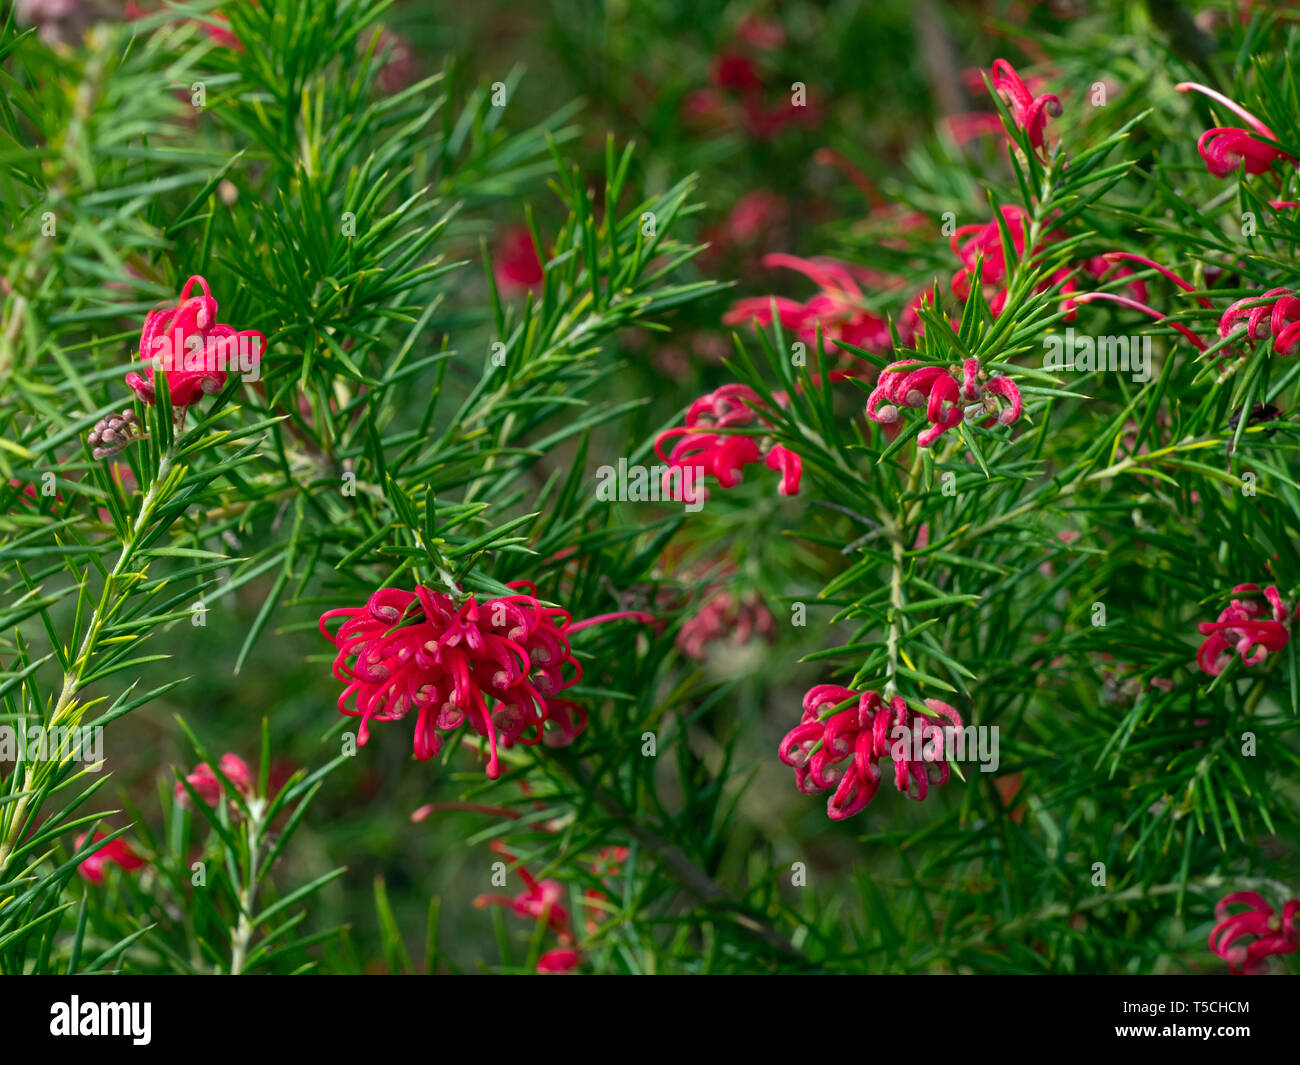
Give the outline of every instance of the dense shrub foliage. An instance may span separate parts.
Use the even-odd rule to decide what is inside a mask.
[[[339,0],[122,5],[15,0],[0,35],[0,289],[0,972],[1275,972],[1300,945],[1296,822],[1300,493],[1294,397],[1300,372],[1300,85],[1296,13],[1271,3],[749,3],[574,0],[458,6]]]

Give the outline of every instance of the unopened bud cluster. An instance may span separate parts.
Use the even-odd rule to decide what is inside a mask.
[[[133,409],[126,409],[121,412],[110,415],[97,422],[87,437],[94,459],[101,460],[117,455],[140,438],[143,429]]]

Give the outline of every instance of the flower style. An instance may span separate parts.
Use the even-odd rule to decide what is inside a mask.
[[[766,467],[781,472],[780,494],[790,496],[798,493],[803,464],[797,454],[781,445],[768,442],[761,446],[758,438],[732,433],[733,429],[761,425],[767,421],[763,412],[764,404],[752,388],[739,384],[729,384],[697,399],[688,410],[685,426],[669,430],[660,435],[655,444],[656,453],[668,464],[663,483],[674,500],[690,503],[707,499],[707,489],[700,484],[700,477],[713,476],[721,488],[731,488],[743,481],[742,468],[762,460]],[[693,483],[676,472],[694,468],[698,477]],[[663,453],[665,442],[681,436],[668,456]]]
[[[1238,337],[1254,341],[1271,338],[1273,351],[1280,356],[1290,356],[1300,344],[1300,298],[1290,289],[1278,287],[1259,294],[1242,298],[1229,305],[1219,318],[1218,335],[1222,341]],[[1087,303],[1096,300],[1108,300],[1141,312],[1170,326],[1184,336],[1200,351],[1206,351],[1209,345],[1201,336],[1141,301],[1111,293],[1093,292],[1073,297],[1075,303]],[[1128,261],[1138,263],[1154,269],[1185,292],[1195,293],[1195,287],[1179,275],[1148,258],[1131,253],[1111,252],[1101,258],[1111,262]],[[1222,358],[1247,355],[1244,349],[1231,345],[1222,349]],[[1214,303],[1206,296],[1196,296],[1196,300],[1205,309],[1214,310]]]
[[[216,321],[217,301],[211,297],[208,284],[202,276],[194,275],[187,280],[176,307],[152,311],[146,318],[139,347],[140,359],[146,364],[143,376],[133,371],[126,376],[126,383],[141,401],[151,405],[155,403],[154,360],[159,358],[167,372],[168,390],[173,408],[188,408],[203,396],[219,393],[226,383],[228,366],[246,369],[243,357],[251,351],[253,365],[258,363],[267,343],[265,335],[255,330],[240,331]],[[196,284],[202,289],[202,295],[189,295]]]
[[[1269,957],[1295,953],[1300,947],[1300,930],[1295,919],[1300,912],[1300,899],[1292,899],[1284,904],[1280,915],[1258,893],[1246,891],[1231,893],[1219,901],[1215,908],[1216,924],[1210,933],[1208,944],[1211,951],[1229,963],[1231,971],[1236,974],[1259,974],[1267,971],[1266,961]],[[1248,906],[1244,912],[1230,913],[1231,906]],[[1255,937],[1248,945],[1238,942],[1244,937]]]
[[[1231,660],[1233,649],[1238,653],[1243,664],[1249,667],[1264,661],[1268,654],[1283,649],[1289,641],[1291,621],[1300,613],[1300,604],[1294,612],[1285,605],[1276,586],[1271,585],[1262,590],[1269,611],[1265,617],[1265,606],[1256,599],[1232,599],[1229,606],[1221,612],[1216,622],[1203,622],[1198,625],[1199,633],[1207,637],[1198,650],[1197,663],[1204,672],[1212,676],[1220,675]],[[1233,595],[1259,595],[1261,590],[1256,584],[1242,584],[1233,588]]]
[[[1207,348],[1205,341],[1192,330],[1145,303],[1146,296],[1144,286],[1140,288],[1141,282],[1134,282],[1131,286],[1136,298],[1107,292],[1088,292],[1075,295],[1071,298],[1074,304],[1085,304],[1100,300],[1112,302],[1140,312],[1173,329],[1189,340],[1200,351],[1204,352]],[[1194,293],[1196,288],[1179,275],[1158,263],[1144,256],[1123,252],[1110,252],[1100,258],[1111,263],[1133,262],[1153,269],[1186,293]],[[1214,305],[1208,297],[1197,296],[1196,300],[1204,308],[1214,310]]]
[[[582,666],[573,658],[565,631],[572,631],[572,619],[567,611],[541,604],[530,581],[509,584],[517,593],[480,602],[472,596],[455,597],[419,586],[412,592],[391,588],[378,590],[362,608],[329,610],[320,619],[320,630],[338,648],[333,674],[347,686],[337,701],[341,712],[362,718],[357,740],[362,746],[368,741],[370,720],[401,720],[415,707],[414,754],[425,762],[441,750],[443,735],[467,723],[489,742],[487,777],[495,779],[501,774],[497,750],[501,738],[530,745],[541,741],[547,719],[576,736],[570,709],[549,710],[548,699],[579,681]],[[325,624],[335,616],[347,619],[334,636]]]
[[[818,285],[819,293],[803,302],[783,297],[750,297],[737,300],[723,317],[723,324],[732,326],[751,321],[760,327],[772,324],[774,307],[782,327],[792,330],[805,344],[816,344],[818,329],[827,341],[836,340],[872,351],[890,351],[893,341],[888,320],[868,309],[861,284],[889,287],[892,281],[880,273],[829,258],[806,259],[782,253],[764,255],[761,261],[765,267],[785,267],[803,273]],[[901,342],[910,343],[919,329],[918,301],[913,301],[904,312],[897,325]]]
[[[944,726],[938,719],[946,720],[948,727],[963,728],[962,719],[954,708],[934,698],[925,700],[925,706],[936,716],[932,718],[914,712],[900,695],[887,702],[874,691],[860,692],[834,685],[819,685],[805,693],[801,723],[784,736],[777,753],[783,763],[795,769],[797,788],[806,795],[832,790],[826,808],[831,820],[843,820],[863,810],[875,796],[883,776],[878,762],[884,757],[893,762],[895,787],[918,801],[926,799],[930,785],[943,785],[951,773],[944,754]],[[920,736],[921,760],[907,758],[917,745],[901,737]],[[857,705],[838,710],[834,709],[854,700]]]
[[[588,722],[588,715],[584,708],[572,700],[549,697],[544,700],[542,715],[542,744],[547,747],[557,748],[570,746],[585,729]],[[501,747],[508,749],[514,745],[516,739],[507,733],[501,736]]]
[[[1229,177],[1241,167],[1248,174],[1255,175],[1266,172],[1278,158],[1296,161],[1280,149],[1262,142],[1245,129],[1238,127],[1214,127],[1204,132],[1198,140],[1197,149],[1211,174],[1217,177]],[[1180,92],[1198,92],[1212,99],[1244,120],[1256,134],[1274,141],[1278,139],[1269,127],[1242,106],[1215,90],[1195,82],[1181,82],[1174,87]]]
[[[220,801],[222,790],[221,782],[209,764],[205,762],[199,764],[184,778],[208,807],[216,807]],[[252,794],[254,786],[253,774],[247,763],[236,754],[226,753],[218,762],[219,769],[235,788],[246,795]],[[175,800],[182,806],[189,806],[191,802],[190,794],[181,781],[177,781],[174,787]]]
[[[905,360],[891,364],[881,373],[875,388],[869,395],[866,410],[867,417],[878,424],[890,426],[898,421],[901,407],[924,408],[931,425],[918,436],[917,445],[927,449],[942,435],[963,421],[988,415],[983,424],[1010,425],[1019,419],[1023,409],[1020,391],[1010,378],[1000,375],[990,377],[975,358],[964,360],[960,380],[950,368],[942,366],[921,366],[914,360]]]
[[[1059,117],[1063,112],[1062,104],[1056,94],[1046,93],[1034,96],[1027,84],[1007,61],[999,58],[993,63],[991,81],[993,89],[1006,105],[1016,125],[1024,130],[1032,147],[1039,152],[1044,146],[1044,128],[1049,117]]]
[[[104,882],[107,864],[116,864],[125,871],[133,871],[143,867],[147,862],[137,854],[126,839],[118,837],[85,858],[78,865],[78,873],[90,883],[100,884]],[[106,837],[107,833],[97,832],[92,836],[92,842],[97,842]],[[75,846],[79,851],[86,838],[84,834],[77,838]]]

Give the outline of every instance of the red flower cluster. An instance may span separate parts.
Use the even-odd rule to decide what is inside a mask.
[[[827,805],[828,816],[835,820],[846,819],[865,808],[878,791],[882,775],[878,762],[884,757],[892,761],[896,788],[919,801],[927,796],[930,784],[943,785],[951,773],[944,754],[944,726],[938,720],[915,713],[901,696],[894,696],[888,705],[873,691],[858,692],[835,685],[818,685],[804,695],[802,721],[783,738],[778,751],[781,762],[795,769],[797,788],[806,795],[833,790]],[[938,700],[926,699],[925,706],[952,727],[963,728],[962,719],[954,708]],[[914,748],[911,738],[919,730],[924,758],[915,760],[901,756]],[[901,728],[909,738],[901,750],[894,746]],[[833,708],[854,699],[857,705],[836,712]]]
[[[1206,637],[1197,654],[1198,665],[1207,675],[1218,676],[1227,666],[1235,649],[1245,666],[1253,666],[1263,661],[1268,653],[1280,650],[1289,643],[1291,622],[1300,612],[1300,603],[1294,612],[1286,607],[1276,586],[1271,585],[1262,590],[1269,609],[1266,617],[1264,605],[1256,599],[1232,599],[1230,605],[1221,612],[1216,622],[1201,622],[1197,630]],[[1256,584],[1241,584],[1233,588],[1233,594],[1258,595],[1261,591]]]
[[[525,891],[513,897],[499,894],[482,894],[474,899],[474,907],[484,908],[490,905],[504,905],[518,916],[535,921],[543,921],[551,932],[555,933],[559,946],[541,954],[535,967],[538,972],[563,973],[573,971],[580,962],[580,956],[575,946],[570,913],[561,901],[564,895],[564,885],[555,880],[536,881],[523,866],[517,866],[517,871],[525,885]],[[500,842],[493,842],[491,850],[511,862],[515,859]]]
[[[982,111],[952,114],[941,119],[941,126],[958,146],[983,136],[1005,132],[1002,117],[996,112]],[[1032,74],[1023,80],[1004,60],[996,60],[989,80],[995,85],[993,91],[1006,100],[1007,96],[1000,92],[998,86],[1002,86],[1008,94],[1012,94],[1012,86],[1005,74],[1001,73],[998,64],[1003,64],[1020,85],[1021,99],[1028,98],[1032,106],[1036,91],[1046,83],[1046,77]],[[962,71],[962,81],[971,93],[982,92],[985,88],[983,68],[968,68]],[[1042,109],[1042,125],[1047,121],[1049,106],[1045,103]],[[1016,105],[1012,100],[1007,100],[1008,106],[1015,115]]]
[[[775,641],[775,621],[771,612],[756,593],[738,597],[730,591],[722,589],[708,596],[695,614],[684,622],[677,635],[676,646],[683,654],[700,661],[708,656],[708,645],[730,636],[734,646],[743,646],[755,635]]]
[[[566,635],[572,620],[566,611],[541,604],[531,583],[520,581],[509,585],[523,592],[480,602],[471,596],[457,598],[419,586],[412,592],[391,588],[378,590],[362,608],[331,610],[320,617],[320,631],[338,647],[333,673],[347,686],[337,702],[342,713],[362,718],[357,742],[367,743],[369,720],[398,720],[417,709],[413,751],[420,761],[434,757],[442,747],[442,733],[451,732],[466,723],[489,742],[486,775],[495,780],[500,772],[497,750],[499,740],[532,744],[542,741],[547,720],[559,730],[561,743],[571,742],[586,720],[575,720],[573,704],[552,698],[579,680],[582,668],[572,655]],[[325,627],[334,616],[347,619],[334,636]]]
[[[763,412],[764,404],[752,388],[739,384],[729,384],[697,399],[688,410],[685,426],[665,431],[655,442],[656,453],[669,467],[663,482],[673,499],[689,504],[707,499],[707,491],[697,478],[713,476],[722,488],[730,488],[742,482],[742,467],[762,460],[767,468],[780,471],[782,478],[778,491],[784,495],[798,494],[802,468],[800,457],[782,445],[770,443],[761,446],[758,437],[734,434],[733,430],[762,424],[767,420]],[[697,479],[693,484],[685,484],[673,471],[695,468]],[[665,442],[681,436],[668,456],[663,453]]]
[[[1220,900],[1215,907],[1216,924],[1210,934],[1208,943],[1211,951],[1229,963],[1232,972],[1240,974],[1258,974],[1268,971],[1265,962],[1269,957],[1295,953],[1300,947],[1300,932],[1296,919],[1300,911],[1300,898],[1285,902],[1280,915],[1257,892],[1235,892]],[[1249,908],[1243,912],[1229,913],[1229,907],[1245,904]],[[1237,942],[1244,937],[1255,937],[1248,945]]]
[[[1055,94],[1045,93],[1035,97],[1027,84],[1007,61],[999,58],[993,63],[991,82],[994,90],[1005,103],[1015,122],[1027,135],[1030,143],[1035,150],[1041,150],[1044,145],[1044,128],[1049,117],[1059,117],[1063,112],[1061,102]]]
[[[791,127],[816,125],[821,120],[821,107],[807,95],[800,102],[763,69],[764,65],[758,54],[777,50],[785,44],[784,30],[780,24],[748,17],[737,26],[733,43],[713,59],[709,72],[709,87],[692,92],[684,101],[683,108],[687,119],[710,124],[739,125],[755,139],[771,139]],[[770,105],[766,100],[778,91],[783,99]]]
[[[899,419],[900,407],[924,408],[932,427],[919,434],[917,442],[919,447],[928,448],[944,433],[958,425],[966,418],[987,415],[984,424],[1010,425],[1023,413],[1020,390],[1010,378],[1000,375],[991,378],[974,357],[963,362],[960,381],[947,366],[919,366],[914,359],[893,363],[881,372],[876,387],[869,395],[866,410],[867,417],[878,424],[891,425]]]
[[[1227,177],[1243,168],[1247,174],[1255,175],[1265,172],[1279,159],[1295,160],[1277,147],[1262,142],[1245,129],[1237,127],[1214,127],[1204,132],[1198,140],[1197,148],[1209,171],[1217,177]],[[1278,139],[1269,127],[1243,107],[1224,95],[1199,83],[1183,82],[1174,87],[1180,92],[1198,92],[1214,100],[1247,122],[1256,134],[1274,141]]]
[[[828,343],[836,340],[871,351],[889,351],[893,342],[888,319],[868,309],[862,285],[892,287],[889,279],[878,272],[829,258],[806,259],[780,252],[763,256],[762,264],[767,267],[784,267],[804,273],[819,286],[818,294],[802,302],[783,297],[753,297],[737,300],[723,317],[723,323],[732,326],[752,321],[760,327],[772,324],[774,308],[783,328],[790,329],[805,344],[816,344],[818,329]],[[901,343],[910,344],[919,330],[918,306],[922,297],[910,303],[897,325]]]
[[[994,317],[999,316],[1005,307],[1008,296],[1006,285],[1010,272],[999,226],[995,219],[987,223],[958,227],[950,237],[950,247],[962,264],[950,283],[954,295],[963,300],[968,297],[973,283],[992,288],[994,292],[988,300],[989,308]],[[1026,252],[1030,221],[1026,211],[1013,205],[1004,205],[1000,211],[1012,243],[1017,260],[1024,260]],[[1034,292],[1041,293],[1059,285],[1065,298],[1064,305],[1073,315],[1071,296],[1077,289],[1071,275],[1076,271],[1076,265],[1068,264],[1059,268],[1037,285]],[[1064,238],[1062,233],[1047,231],[1033,250],[1035,255],[1048,245]],[[1096,274],[1105,273],[1110,267],[1105,261],[1093,259],[1081,264],[1085,271]]]
[[[137,854],[125,838],[118,837],[81,861],[78,866],[78,873],[86,880],[95,884],[103,884],[107,865],[116,864],[125,871],[133,871],[143,867],[147,862]],[[96,842],[106,837],[107,833],[97,832],[92,838],[92,842]],[[76,839],[76,848],[80,850],[86,838],[84,834]]]
[[[1279,356],[1290,356],[1300,343],[1300,297],[1286,287],[1277,287],[1257,296],[1247,297],[1231,304],[1220,318],[1219,335],[1225,339],[1241,327],[1244,319],[1247,337],[1254,342],[1271,335],[1273,349]]]
[[[153,360],[158,357],[164,361],[171,404],[176,408],[187,408],[206,394],[216,394],[224,387],[229,366],[240,367],[240,353],[250,354],[252,363],[259,362],[267,342],[263,334],[254,330],[240,331],[216,321],[217,301],[211,297],[207,281],[196,274],[187,280],[176,307],[152,311],[145,319],[139,347],[139,357],[147,364],[143,375],[133,372],[126,375],[125,382],[142,402],[152,405],[155,401]],[[202,289],[202,296],[189,295],[196,284]]]
[[[184,779],[209,807],[217,807],[222,791],[222,784],[210,765],[206,762],[198,764]],[[220,770],[235,788],[246,795],[252,795],[254,788],[254,779],[252,771],[246,762],[236,754],[228,753],[220,758],[218,765]],[[174,787],[175,800],[182,806],[189,806],[191,801],[189,791],[178,780]]]

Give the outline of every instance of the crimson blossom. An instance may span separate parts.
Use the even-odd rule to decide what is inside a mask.
[[[106,867],[110,864],[116,864],[125,871],[134,871],[146,865],[145,860],[137,854],[126,839],[118,837],[85,858],[78,865],[78,873],[90,883],[103,884],[105,877]],[[92,836],[92,842],[97,842],[106,837],[107,833],[97,832]],[[77,838],[75,846],[80,850],[86,838],[84,834]]]
[[[893,339],[888,318],[869,309],[863,285],[875,288],[896,288],[898,283],[889,276],[867,268],[825,257],[807,259],[782,253],[764,255],[761,261],[765,267],[784,267],[803,273],[818,285],[818,293],[802,302],[786,297],[765,296],[737,299],[723,317],[723,324],[731,326],[752,322],[758,326],[769,326],[775,317],[805,344],[816,344],[818,331],[826,341],[838,341],[870,351],[883,352],[892,349]],[[919,308],[925,297],[924,293],[908,304],[895,326],[902,344],[910,344],[921,328]]]
[[[1295,160],[1277,147],[1261,142],[1259,135],[1273,141],[1278,139],[1271,129],[1258,118],[1239,104],[1215,90],[1195,82],[1181,82],[1174,87],[1180,92],[1197,92],[1209,97],[1241,118],[1250,126],[1253,133],[1241,127],[1214,127],[1204,132],[1198,140],[1197,149],[1211,174],[1217,177],[1229,177],[1241,167],[1249,175],[1265,173],[1278,159]]]
[[[1273,352],[1282,357],[1291,356],[1300,344],[1300,298],[1292,289],[1276,287],[1265,292],[1244,297],[1233,302],[1220,315],[1217,332],[1220,340],[1247,340],[1256,342],[1270,339]],[[1207,341],[1192,330],[1142,301],[1108,292],[1089,292],[1072,297],[1075,303],[1087,303],[1097,300],[1107,300],[1140,312],[1174,329],[1187,339],[1202,353],[1210,349]],[[1196,287],[1173,271],[1144,256],[1123,252],[1110,252],[1100,258],[1110,262],[1129,261],[1154,269],[1184,292],[1195,294]],[[1221,349],[1220,357],[1245,356],[1249,352],[1240,345],[1228,345]],[[1215,311],[1215,305],[1207,296],[1194,295],[1196,302],[1206,310]]]
[[[576,969],[580,962],[580,955],[574,944],[573,926],[569,910],[562,904],[564,885],[553,879],[538,881],[522,865],[516,864],[516,870],[525,885],[525,890],[518,895],[484,894],[474,897],[473,904],[477,909],[500,904],[522,918],[545,922],[547,929],[556,936],[558,946],[541,954],[536,964],[536,971],[544,973],[566,973]],[[499,840],[492,844],[493,852],[510,861],[516,860]]]
[[[925,705],[935,716],[931,718],[913,711],[900,695],[887,701],[874,691],[857,692],[835,685],[817,685],[804,695],[802,721],[784,737],[777,752],[781,761],[795,770],[797,788],[806,795],[832,791],[827,804],[827,815],[834,820],[843,820],[863,810],[875,796],[883,776],[878,761],[885,758],[893,763],[895,787],[917,801],[925,800],[931,784],[942,785],[951,775],[944,749],[944,720],[948,727],[963,728],[962,718],[954,708],[936,699],[925,699]],[[919,734],[922,757],[919,761],[905,756],[917,746],[910,741],[898,745],[900,728],[910,737]],[[838,706],[855,700],[857,704],[837,711]]]
[[[992,64],[991,81],[994,92],[1003,100],[1017,126],[1024,130],[1032,147],[1037,151],[1044,147],[1044,128],[1049,117],[1058,117],[1064,113],[1059,97],[1050,93],[1035,95],[1009,62],[999,58]]]
[[[126,376],[125,382],[141,401],[150,405],[155,404],[154,361],[158,357],[164,361],[171,404],[174,408],[187,408],[204,396],[220,392],[226,383],[228,364],[240,369],[240,356],[251,353],[252,364],[258,364],[268,341],[263,334],[254,330],[240,331],[216,321],[217,304],[204,277],[195,274],[186,281],[176,307],[155,310],[146,316],[139,347],[139,357],[145,363],[144,376],[133,371]],[[202,295],[190,295],[196,284],[202,289]]]
[[[960,378],[947,366],[919,366],[914,359],[892,363],[881,373],[876,386],[868,397],[866,416],[874,422],[889,427],[898,421],[901,407],[923,408],[932,425],[918,436],[917,447],[928,448],[944,433],[960,424],[965,419],[977,419],[987,415],[983,424],[1010,425],[1019,419],[1024,407],[1019,388],[1010,378],[1002,375],[990,376],[973,357],[963,362]]]
[[[1284,903],[1280,916],[1259,893],[1246,891],[1232,893],[1220,900],[1215,907],[1216,924],[1210,934],[1208,943],[1211,951],[1228,962],[1233,973],[1256,975],[1267,971],[1266,961],[1270,957],[1295,953],[1300,947],[1300,930],[1295,919],[1300,912],[1300,898]],[[1244,912],[1230,913],[1230,907],[1246,905]],[[1238,942],[1245,937],[1255,937],[1248,945]]]
[[[583,670],[571,652],[567,636],[587,626],[622,618],[653,622],[652,615],[632,611],[597,616],[574,624],[568,611],[539,602],[532,582],[511,582],[515,594],[481,601],[463,594],[455,596],[418,586],[412,592],[388,587],[375,592],[363,607],[330,610],[320,617],[319,629],[337,648],[333,675],[346,685],[336,704],[345,715],[362,717],[357,743],[364,745],[369,739],[369,722],[399,720],[417,710],[413,747],[416,758],[425,762],[440,752],[444,736],[466,723],[489,742],[486,776],[495,780],[500,774],[498,744],[565,746],[586,726],[586,716],[576,704],[555,696],[579,681]],[[347,619],[333,635],[326,626],[336,616]]]
[[[413,592],[388,587],[375,592],[363,608],[329,610],[320,618],[320,630],[338,648],[333,674],[347,686],[337,702],[342,713],[362,718],[357,741],[363,746],[368,740],[370,720],[400,720],[417,709],[413,753],[424,762],[440,751],[444,735],[466,723],[488,741],[490,752],[486,772],[491,779],[499,777],[498,737],[531,745],[540,741],[548,712],[548,699],[577,682],[582,672],[565,635],[573,620],[567,611],[542,605],[531,582],[511,583],[517,593],[480,602],[472,596],[457,597],[418,586]],[[330,634],[325,624],[335,616],[347,619],[335,635]]]
[[[1293,612],[1285,605],[1276,586],[1270,585],[1261,592],[1268,605],[1267,616],[1263,604],[1254,598],[1239,599],[1234,597],[1215,622],[1203,622],[1198,625],[1199,633],[1207,637],[1198,651],[1197,663],[1205,673],[1217,677],[1231,661],[1233,649],[1237,652],[1245,666],[1253,666],[1263,661],[1269,653],[1281,650],[1289,643],[1291,622],[1300,612],[1300,603]],[[1261,591],[1257,585],[1248,583],[1233,587],[1233,594],[1259,595]]]
[[[707,499],[707,491],[698,478],[712,475],[723,489],[741,483],[743,466],[762,461],[767,468],[781,472],[780,495],[795,495],[799,489],[803,463],[798,455],[782,445],[747,435],[736,434],[733,430],[770,424],[763,401],[752,388],[741,384],[728,384],[697,399],[687,411],[685,426],[671,429],[660,435],[655,444],[656,453],[668,466],[663,483],[673,499],[690,504]],[[698,479],[688,485],[676,472],[690,467],[697,471]],[[668,456],[663,451],[665,442],[681,436]]]
[[[209,764],[203,761],[184,779],[209,807],[217,807],[222,791],[221,782]],[[253,794],[254,778],[251,768],[240,756],[227,752],[218,762],[219,769],[235,788],[246,795]],[[177,781],[174,787],[174,797],[181,806],[190,806],[190,793],[181,781]]]

